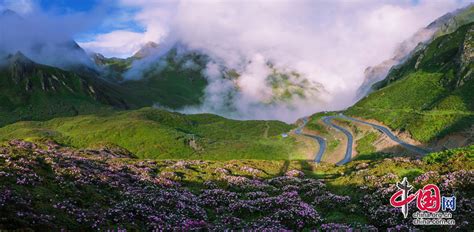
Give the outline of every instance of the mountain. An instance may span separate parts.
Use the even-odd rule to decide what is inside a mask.
[[[8,9],[0,12],[0,34],[3,34],[0,38],[0,55],[4,55],[13,54],[19,51],[29,58],[37,63],[57,67],[66,70],[81,72],[88,69],[91,71],[95,68],[94,64],[86,52],[73,40],[71,36],[60,32],[56,32],[54,28],[50,28],[43,22],[30,18],[24,18],[13,11]]]
[[[22,19],[20,15],[18,15],[15,11],[8,9],[4,9],[4,10],[0,12],[0,20],[3,19],[7,19],[11,18],[14,19],[18,19],[18,20]]]
[[[202,71],[206,66],[207,60],[206,56],[194,52],[180,53],[177,48],[171,49],[159,58],[149,57],[150,47],[145,47],[133,56],[125,59],[117,58],[107,58],[99,54],[93,54],[94,61],[102,71],[102,77],[115,83],[125,89],[127,93],[126,98],[135,105],[140,107],[149,106],[156,104],[174,109],[186,106],[200,104],[204,94],[204,90],[207,85],[207,79],[203,76]]]
[[[376,119],[395,129],[409,132],[413,138],[423,142],[429,142],[457,132],[463,134],[463,138],[472,138],[472,128],[474,120],[474,80],[473,76],[474,42],[474,23],[470,23],[460,27],[452,33],[442,35],[420,48],[414,51],[412,55],[401,64],[391,69],[387,77],[373,86],[374,91],[353,106],[349,108],[348,113],[362,117]]]
[[[239,79],[244,71],[227,67],[217,62],[211,57],[200,51],[191,50],[178,42],[168,49],[150,41],[131,57],[125,59],[113,58],[107,58],[99,54],[92,54],[96,64],[104,70],[102,77],[115,81],[129,90],[131,100],[137,104],[144,103],[150,105],[155,104],[169,108],[178,109],[187,106],[198,105],[204,102],[206,88],[213,82],[219,82],[231,87],[220,93],[223,97],[223,105],[215,108],[224,107],[226,112],[234,110],[233,104],[240,89]],[[321,84],[309,80],[303,75],[291,69],[276,68],[270,61],[266,66],[270,70],[265,82],[271,91],[267,97],[258,103],[263,105],[280,104],[286,104],[290,106],[293,100],[298,99],[313,98],[325,90]],[[218,74],[213,77],[206,76],[206,70],[209,63],[217,64]]]
[[[454,32],[458,28],[469,23],[474,22],[474,4],[470,4],[469,6],[444,15],[420,30],[407,40],[402,42],[396,49],[393,57],[375,66],[369,67],[364,71],[364,80],[357,92],[357,98],[359,99],[365,96],[373,90],[372,85],[377,82],[380,81],[386,77],[392,67],[395,67],[408,59],[417,51],[424,48],[431,41],[443,35]]]
[[[153,42],[149,42],[147,43],[141,47],[141,49],[135,53],[132,57],[132,58],[137,59],[142,59],[154,54],[158,51],[159,47],[159,46],[157,43]]]
[[[209,63],[217,63],[205,54],[177,47],[167,50],[151,44],[136,56],[125,59],[107,58],[99,54],[91,55],[98,69],[85,65],[64,68],[40,63],[21,52],[0,54],[0,230],[51,231],[66,229],[74,231],[107,230],[111,227],[134,231],[173,230],[223,231],[228,230],[355,231],[422,231],[428,228],[413,224],[412,218],[404,219],[399,209],[391,206],[388,199],[398,191],[396,183],[406,178],[416,189],[431,183],[439,186],[443,195],[455,193],[458,203],[452,215],[455,225],[429,226],[430,230],[474,231],[472,218],[474,165],[474,144],[474,80],[473,76],[474,42],[474,22],[459,24],[450,24],[432,39],[416,47],[406,46],[392,65],[389,61],[378,71],[383,72],[386,66],[393,66],[386,77],[375,84],[372,92],[345,112],[324,112],[303,119],[299,127],[276,121],[250,120],[233,120],[210,114],[184,114],[153,108],[136,108],[157,103],[174,108],[201,102],[207,87],[221,88],[222,84],[212,86],[213,79],[205,74]],[[324,90],[323,86],[309,81],[305,76],[291,69],[278,68],[267,62],[269,73],[265,80],[271,88],[271,96],[261,104],[287,103],[296,98],[308,98]],[[403,143],[386,134],[385,127],[361,125],[345,120],[339,113],[377,120],[396,130],[405,131],[418,141],[429,143],[450,136],[471,141],[464,147],[413,157],[398,149]],[[244,72],[217,64],[213,77],[233,84],[233,90],[239,91],[239,80]],[[333,165],[340,162],[336,153],[349,157],[344,165]],[[326,158],[319,163],[315,150]],[[67,51],[76,46],[72,43],[66,43]],[[156,57],[155,50],[164,54]],[[427,144],[412,143],[428,148]]]
[[[60,116],[69,116],[86,113],[97,112],[113,108],[120,109],[127,109],[129,106],[122,97],[123,93],[119,91],[119,87],[112,83],[87,75],[80,75],[76,73],[45,65],[39,64],[28,58],[19,51],[16,54],[8,56],[0,61],[0,125],[4,125],[19,120],[42,120]]]

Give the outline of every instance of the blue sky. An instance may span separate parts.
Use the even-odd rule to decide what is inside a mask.
[[[101,23],[95,26],[96,27],[77,35],[76,40],[80,42],[92,41],[95,35],[106,33],[117,30],[124,30],[136,32],[144,32],[145,28],[133,19],[133,15],[137,12],[138,9],[131,7],[121,7],[117,1],[111,0],[41,0],[37,3],[42,11],[51,12],[61,15],[61,14],[88,13],[103,14]]]
[[[39,3],[41,7],[42,8],[46,10],[57,10],[65,12],[70,11],[87,11],[91,10],[99,4],[99,0],[45,0],[41,0]]]
[[[21,14],[26,15],[33,12],[38,11],[48,15],[54,15],[59,17],[77,14],[83,14],[86,18],[94,17],[98,18],[97,22],[91,27],[88,30],[79,32],[75,37],[76,41],[83,42],[93,40],[95,36],[117,30],[127,30],[127,31],[143,33],[145,31],[145,27],[133,19],[139,8],[133,7],[125,7],[121,5],[119,0],[0,0],[0,9],[5,8],[9,8]]]

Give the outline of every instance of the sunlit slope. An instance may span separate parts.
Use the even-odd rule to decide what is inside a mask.
[[[373,86],[378,89],[357,103],[347,111],[348,114],[368,118],[374,118],[395,129],[408,131],[415,139],[425,142],[441,137],[452,132],[460,131],[470,127],[474,121],[474,107],[473,52],[473,45],[474,27],[472,23],[462,27],[450,34],[439,37],[404,63],[392,69],[386,79]]]
[[[104,144],[117,145],[127,149],[142,158],[193,159],[214,159],[218,160],[239,159],[297,159],[302,157],[298,152],[296,141],[292,137],[284,138],[280,135],[293,127],[282,122],[274,121],[236,121],[209,114],[191,115],[185,115],[149,108],[145,108],[140,110],[124,112],[119,112],[100,115],[90,115],[55,119],[45,122],[21,122],[0,128],[0,140],[9,140],[14,138],[35,139],[41,139],[48,138],[53,139],[63,144],[81,148],[94,147]]]

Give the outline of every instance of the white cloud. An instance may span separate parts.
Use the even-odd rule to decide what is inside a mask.
[[[57,15],[50,12],[44,12],[31,1],[0,1],[0,8],[13,10],[17,13],[3,15],[0,19],[0,54],[13,54],[19,51],[36,62],[43,64],[55,66],[63,68],[68,68],[79,63],[87,65],[93,65],[92,61],[83,50],[77,48],[73,40],[74,36],[96,24],[101,18],[100,12],[89,12],[85,18],[84,13],[72,13]],[[19,11],[23,14],[18,15]]]
[[[131,56],[137,51],[146,43],[151,41],[156,42],[160,42],[168,33],[169,23],[168,19],[172,16],[172,8],[174,1],[135,1],[121,0],[121,4],[127,7],[134,7],[153,6],[152,10],[141,10],[136,15],[130,16],[130,12],[120,15],[121,18],[117,21],[126,21],[133,20],[146,27],[145,32],[138,32],[123,30],[112,31],[104,34],[100,34],[95,36],[86,42],[81,42],[80,45],[90,51],[94,52],[98,52],[108,57],[120,57],[122,58]],[[107,23],[111,24],[110,19]]]
[[[112,57],[127,57],[139,50],[142,45],[146,42],[142,33],[128,31],[122,30],[118,30],[105,34],[101,34],[95,37],[93,41],[79,43],[79,45],[89,51],[97,52]]]
[[[0,2],[0,11],[1,11],[5,9],[9,9],[14,11],[22,15],[30,13],[34,10],[35,6],[34,2],[31,0],[3,0],[1,1]]]
[[[288,121],[315,111],[340,109],[353,103],[354,95],[363,80],[365,67],[377,64],[391,56],[398,44],[438,17],[467,3],[456,0],[436,1],[422,0],[415,4],[411,0],[393,1],[315,1],[308,0],[240,1],[235,0],[223,1],[208,0],[169,1],[121,0],[121,4],[127,7],[137,7],[141,9],[133,18],[146,27],[146,32],[142,33],[142,41],[150,40],[155,41],[179,40],[189,47],[209,54],[215,62],[240,71],[243,75],[238,84],[241,89],[239,98],[235,100],[234,105],[244,118],[275,118]],[[296,100],[290,105],[251,107],[266,100],[268,96],[265,79],[268,72],[267,61],[271,61],[277,68],[297,70],[313,82],[322,84],[327,92],[304,100]],[[114,45],[114,40],[104,40],[103,47]],[[210,99],[215,98],[215,94],[208,93],[207,104],[214,104]],[[203,106],[204,111],[212,108]]]

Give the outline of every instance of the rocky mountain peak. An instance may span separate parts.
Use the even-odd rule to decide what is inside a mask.
[[[457,87],[461,86],[466,82],[470,80],[474,77],[474,73],[472,71],[472,66],[474,59],[474,25],[471,25],[467,32],[465,36],[464,41],[460,48],[459,53],[459,69],[457,73],[458,76]]]
[[[387,77],[391,69],[401,64],[425,48],[428,43],[439,37],[453,32],[463,25],[465,25],[474,22],[474,4],[467,5],[468,6],[446,14],[437,19],[424,28],[420,30],[411,37],[400,44],[395,51],[392,58],[386,60],[379,64],[366,69],[364,75],[365,77],[363,82],[357,92],[357,100],[365,96],[373,90],[373,85]]]
[[[21,18],[15,11],[8,9],[4,9],[6,10],[1,11],[0,16],[1,18],[5,17],[6,18],[12,17]]]
[[[12,54],[8,55],[7,60],[8,60],[10,64],[16,64],[27,65],[29,66],[34,64],[34,62],[23,54],[22,52],[18,51],[14,54]]]
[[[141,49],[134,54],[133,57],[136,58],[140,59],[146,57],[150,55],[154,52],[159,48],[159,44],[150,41],[143,45]]]
[[[14,54],[10,54],[7,58],[8,68],[10,70],[11,74],[14,79],[20,79],[22,78],[29,73],[33,72],[36,64],[22,53],[18,51]]]

